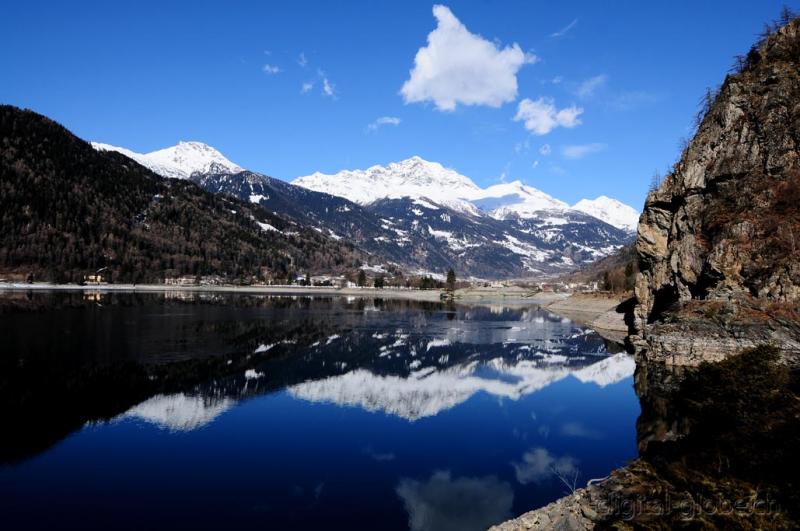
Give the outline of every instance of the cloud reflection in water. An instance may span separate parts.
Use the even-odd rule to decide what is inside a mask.
[[[498,522],[510,518],[514,494],[510,485],[492,476],[478,478],[474,477],[452,477],[450,471],[435,471],[427,481],[421,481],[405,478],[401,479],[396,489],[397,494],[403,501],[409,516],[409,528],[413,531],[459,531],[482,530]]]

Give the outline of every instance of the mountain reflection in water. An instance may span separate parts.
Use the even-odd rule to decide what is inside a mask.
[[[403,301],[204,295],[185,296],[114,294],[85,300],[74,294],[15,295],[3,303],[0,330],[12,348],[3,353],[3,368],[8,370],[0,402],[11,437],[0,445],[0,460],[16,465],[0,467],[0,488],[7,517],[45,528],[48,515],[29,519],[29,509],[48,492],[73,489],[68,461],[77,459],[99,476],[52,513],[71,522],[111,471],[130,482],[130,462],[137,462],[166,485],[148,483],[147,492],[180,487],[186,492],[173,508],[159,506],[165,518],[194,513],[186,523],[205,529],[220,523],[266,523],[281,528],[335,527],[372,529],[379,514],[384,529],[464,529],[484,527],[564,494],[550,470],[571,465],[585,479],[604,475],[636,454],[635,423],[639,407],[632,389],[633,359],[609,347],[597,334],[532,305],[517,307],[473,307]],[[104,527],[126,503],[112,499],[107,509],[86,521],[84,527]],[[212,497],[182,473],[202,461]],[[18,489],[27,470],[37,470],[44,482]],[[212,486],[237,483],[234,515],[230,497]],[[130,526],[151,526],[153,520],[142,514],[131,519]],[[162,456],[142,465],[142,445]]]

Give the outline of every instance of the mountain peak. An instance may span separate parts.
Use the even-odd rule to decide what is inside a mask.
[[[509,182],[499,183],[480,190],[468,197],[482,209],[488,212],[490,216],[499,219],[505,219],[511,217],[519,217],[526,218],[531,217],[534,213],[549,210],[565,210],[569,208],[568,204],[555,198],[540,190],[525,184],[520,180]]]
[[[466,201],[460,199],[479,190],[478,186],[469,178],[436,162],[428,161],[415,155],[404,160],[383,165],[375,165],[363,170],[343,170],[334,174],[315,173],[295,179],[292,184],[316,191],[344,197],[354,202],[364,205],[380,199],[405,197],[425,198],[461,211],[468,211],[473,214],[475,209]]]
[[[216,149],[204,143],[197,141],[181,141],[176,145],[144,154],[107,144],[93,142],[91,146],[100,151],[115,151],[125,155],[160,175],[169,178],[188,179],[193,173],[237,173],[243,171],[241,167],[230,161]]]
[[[407,197],[428,199],[441,205],[474,215],[481,215],[481,210],[497,220],[512,217],[531,218],[544,211],[559,211],[576,210],[595,217],[613,226],[630,232],[636,229],[639,215],[638,211],[618,201],[602,195],[594,200],[582,200],[573,207],[532,186],[527,185],[520,180],[495,184],[484,189],[479,187],[469,178],[439,163],[425,160],[417,154],[406,159],[384,165],[375,165],[363,170],[343,170],[335,174],[326,174],[319,172],[295,179],[292,184],[312,190],[346,198],[354,202],[365,205],[380,199]]]
[[[585,213],[602,220],[611,225],[630,232],[635,232],[637,228],[639,219],[639,212],[627,205],[617,200],[604,195],[602,195],[594,199],[582,199],[572,206],[572,209]]]

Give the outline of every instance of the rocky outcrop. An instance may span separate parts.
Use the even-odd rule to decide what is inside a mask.
[[[666,529],[670,528],[725,529],[797,529],[797,498],[784,496],[776,506],[771,504],[797,480],[795,470],[784,465],[796,457],[798,413],[797,384],[781,361],[800,364],[800,57],[800,20],[796,19],[765,36],[739,63],[738,73],[728,76],[714,98],[710,95],[696,134],[663,184],[649,194],[639,223],[636,247],[640,269],[635,286],[636,306],[628,313],[629,343],[638,350],[636,384],[642,410],[636,429],[640,457],[610,474],[609,478],[491,529],[498,531],[530,529]],[[731,500],[744,503],[742,511],[729,511]],[[691,368],[705,361],[722,362]]]
[[[588,530],[596,528],[596,522],[600,519],[596,509],[596,503],[593,496],[597,487],[579,489],[570,495],[560,499],[544,507],[524,514],[514,519],[490,528],[490,531],[517,531],[535,529],[548,529],[568,531]]]
[[[632,317],[632,345],[661,359],[678,364],[695,364],[704,359],[717,358],[764,340],[786,342],[789,350],[796,349],[800,339],[795,330],[782,328],[780,318],[796,319],[800,290],[800,21],[796,19],[762,39],[739,63],[738,72],[727,77],[715,96],[709,93],[696,133],[663,183],[648,195],[638,229],[637,250],[640,268],[634,291],[638,302]],[[732,318],[715,324],[712,329],[699,330],[697,305],[733,303]],[[690,301],[695,304],[687,314],[686,307]]]

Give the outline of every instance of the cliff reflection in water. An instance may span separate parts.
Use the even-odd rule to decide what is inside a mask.
[[[639,359],[635,379],[635,387],[641,403],[641,414],[637,422],[637,440],[640,457],[625,469],[614,473],[611,480],[593,495],[609,524],[620,519],[635,527],[652,528],[690,526],[699,528],[796,529],[800,520],[800,500],[797,487],[797,449],[800,445],[800,375],[797,368],[785,364],[779,349],[771,346],[761,346],[730,357],[723,361],[694,368],[670,366]]]

